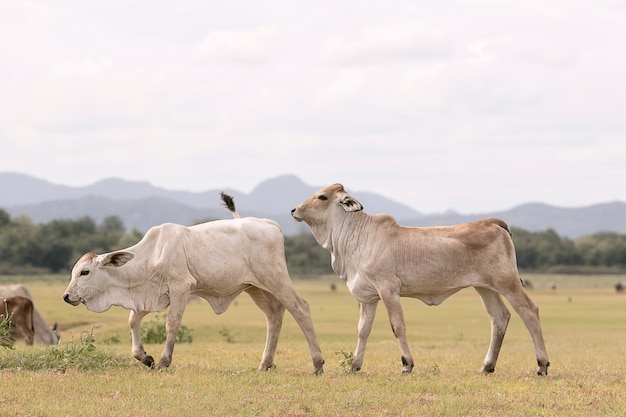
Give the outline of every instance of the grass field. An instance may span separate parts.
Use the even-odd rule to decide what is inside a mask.
[[[334,278],[295,282],[298,292],[309,302],[326,362],[324,376],[314,376],[306,341],[292,317],[287,312],[276,356],[276,371],[256,372],[265,341],[265,318],[244,293],[222,316],[216,316],[206,302],[191,302],[182,323],[193,331],[193,343],[176,345],[172,366],[165,372],[151,372],[131,357],[126,309],[114,308],[100,315],[61,301],[68,277],[25,278],[2,277],[0,284],[22,282],[31,290],[37,307],[49,323],[58,322],[62,337],[60,347],[79,339],[82,331],[94,329],[97,350],[124,358],[123,365],[87,371],[71,368],[64,372],[52,370],[35,372],[22,370],[18,359],[23,352],[47,353],[46,348],[17,345],[15,351],[0,350],[0,356],[15,358],[15,364],[1,369],[0,415],[35,416],[165,416],[626,416],[626,295],[616,294],[612,285],[625,277],[605,276],[529,276],[536,288],[528,292],[538,305],[551,364],[548,377],[537,377],[532,341],[520,318],[514,312],[494,375],[478,374],[489,343],[489,320],[474,290],[464,290],[437,307],[429,307],[416,300],[403,299],[410,345],[416,364],[413,374],[401,376],[400,351],[388,324],[385,308],[380,304],[361,372],[347,374],[342,353],[355,350],[358,307],[342,282]],[[162,345],[146,345],[147,352],[158,358]],[[330,283],[337,283],[337,292],[330,291]],[[550,282],[556,283],[557,290],[550,289]]]

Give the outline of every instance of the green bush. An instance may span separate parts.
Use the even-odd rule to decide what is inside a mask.
[[[165,342],[166,338],[166,329],[165,318],[161,315],[157,315],[154,319],[144,323],[141,329],[141,337],[143,343],[152,344],[160,344]],[[193,339],[191,330],[185,326],[181,325],[177,334],[176,341],[178,343],[191,343]]]
[[[6,314],[0,314],[0,347],[8,349],[14,349],[13,344],[15,340],[11,333],[12,328],[10,320],[12,316],[6,316]],[[7,311],[6,304],[6,300],[3,306],[5,312]]]
[[[128,359],[105,352],[96,349],[95,343],[94,328],[89,331],[83,331],[78,342],[75,342],[73,338],[64,346],[57,345],[45,347],[43,351],[39,349],[14,350],[9,354],[0,356],[0,369],[11,369],[35,371],[58,371],[64,373],[67,369],[92,370],[126,366],[130,363]]]

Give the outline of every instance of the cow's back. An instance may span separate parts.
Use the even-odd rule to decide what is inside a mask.
[[[394,275],[418,285],[423,281],[435,280],[439,286],[449,277],[451,284],[456,281],[456,277],[471,272],[490,274],[495,269],[516,272],[515,252],[509,229],[504,221],[490,218],[468,223],[450,226],[420,227],[405,227],[381,216],[369,231],[364,245],[355,252],[354,248],[348,256],[353,258],[352,263],[356,262],[362,273],[373,276]]]
[[[284,251],[284,239],[278,223],[269,219],[247,217],[229,220],[219,220],[189,227],[182,238],[182,242],[190,270],[196,279],[200,281],[207,277],[222,281],[231,280],[234,285],[237,281],[254,279],[259,276],[271,273],[287,273]]]

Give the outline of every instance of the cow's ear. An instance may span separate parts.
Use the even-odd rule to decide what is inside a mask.
[[[122,266],[134,258],[134,254],[130,252],[124,251],[117,251],[102,255],[101,261],[101,266],[107,266],[118,267]]]
[[[346,212],[355,212],[363,210],[363,206],[355,199],[349,195],[346,195],[340,199],[340,204]]]

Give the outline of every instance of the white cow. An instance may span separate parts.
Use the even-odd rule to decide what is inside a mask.
[[[508,226],[502,221],[494,218],[448,227],[406,227],[398,225],[392,217],[386,214],[369,215],[362,211],[362,205],[345,191],[341,184],[335,184],[322,189],[292,210],[292,216],[298,221],[304,221],[309,225],[317,242],[330,252],[334,271],[347,282],[348,289],[360,304],[360,317],[358,327],[358,340],[352,365],[353,372],[361,369],[367,339],[372,327],[378,301],[382,300],[387,310],[392,329],[399,342],[402,357],[403,373],[411,373],[414,363],[406,338],[406,329],[400,300],[401,296],[417,298],[429,305],[437,305],[463,288],[475,287],[491,320],[491,341],[482,370],[493,373],[510,316],[501,296],[505,297],[522,318],[532,337],[535,346],[539,375],[546,375],[549,364],[536,306],[524,291],[518,275],[515,251]]]
[[[33,320],[35,336],[34,341],[41,344],[50,345],[58,345],[59,337],[56,331],[58,327],[56,323],[51,327],[48,326],[40,313],[34,305],[33,308]],[[15,285],[0,286],[0,303],[3,298],[17,297],[15,296],[22,297],[29,299],[34,304],[33,298],[28,289],[23,284],[13,284]]]
[[[301,328],[309,345],[315,373],[322,374],[324,361],[315,332],[308,304],[296,293],[287,269],[284,251],[284,239],[279,225],[274,220],[253,218],[239,218],[232,207],[236,219],[214,221],[187,227],[175,224],[165,224],[151,228],[140,242],[129,248],[100,255],[89,253],[82,256],[73,268],[70,282],[63,299],[73,305],[84,304],[90,311],[103,312],[115,305],[131,310],[129,320],[132,338],[132,353],[135,358],[151,368],[161,369],[170,366],[175,341],[189,296],[195,295],[206,299],[217,315],[225,312],[233,300],[244,290],[267,317],[267,338],[259,370],[271,369],[283,320],[285,308],[291,313]],[[166,322],[166,342],[159,362],[155,365],[153,358],[144,351],[140,334],[140,321],[150,312],[162,311],[170,306]]]

